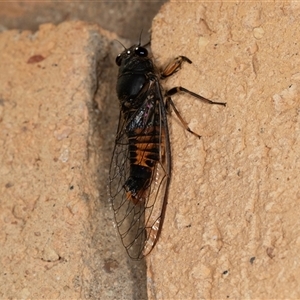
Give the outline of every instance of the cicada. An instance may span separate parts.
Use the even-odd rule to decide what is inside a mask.
[[[175,73],[180,69],[183,62],[192,63],[186,56],[178,56],[161,71],[156,67],[146,48],[139,44],[126,49],[116,57],[116,63],[119,68],[116,90],[120,105],[120,116],[110,168],[109,179],[109,190],[115,217],[116,224],[124,246],[129,256],[134,259],[140,259],[151,252],[158,240],[161,232],[166,209],[169,188],[171,176],[171,151],[168,126],[168,111],[172,108],[186,130],[200,138],[198,134],[191,130],[176,108],[171,96],[179,92],[183,92],[209,104],[226,105],[222,102],[215,102],[205,98],[180,86],[164,91],[161,84],[164,79]]]

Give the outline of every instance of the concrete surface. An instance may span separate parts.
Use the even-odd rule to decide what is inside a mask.
[[[110,93],[114,88],[117,68],[112,67],[120,45],[111,41],[117,37],[97,27],[80,22],[66,22],[56,27],[51,24],[42,25],[38,32],[21,31],[7,31],[0,34],[0,156],[1,160],[0,175],[0,225],[1,229],[0,268],[2,273],[0,279],[0,299],[121,299],[146,299],[145,266],[143,262],[132,262],[126,255],[113,224],[113,215],[108,201],[107,190],[108,167],[115,133],[118,108],[116,96]]]
[[[147,278],[145,262],[133,262],[126,255],[113,224],[113,216],[107,197],[107,176],[118,116],[118,102],[113,91],[117,72],[113,61],[120,48],[113,41],[117,36],[98,27],[81,22],[66,22],[56,26],[46,23],[35,33],[28,31],[8,31],[0,33],[0,168],[0,271],[0,299],[146,299],[146,283],[149,299],[162,299],[299,298],[299,216],[297,204],[299,200],[299,83],[300,77],[299,46],[295,37],[299,29],[300,6],[297,2],[274,4],[260,2],[250,3],[167,3],[154,18],[152,33],[152,51],[159,67],[178,55],[185,55],[193,61],[192,65],[184,65],[178,74],[166,81],[166,87],[181,85],[211,99],[227,102],[227,107],[210,106],[185,95],[173,96],[177,107],[192,129],[203,136],[200,140],[185,132],[174,115],[169,118],[173,155],[173,174],[166,216],[161,238],[147,261]],[[58,9],[52,16],[61,16]],[[124,9],[119,15],[128,16]],[[21,18],[17,9],[15,19]],[[40,4],[31,4],[34,9]],[[141,27],[135,25],[134,32]]]
[[[2,147],[0,154],[2,164],[0,168],[2,193],[0,198],[2,238],[0,269],[4,271],[0,281],[0,297],[11,298],[37,299],[41,298],[146,299],[146,271],[145,262],[134,262],[127,257],[113,224],[113,216],[107,197],[108,168],[115,134],[118,115],[118,104],[114,93],[117,70],[114,60],[121,47],[110,40],[116,38],[129,45],[137,41],[142,29],[145,40],[149,40],[149,31],[152,19],[164,1],[146,2],[88,2],[84,1],[70,2],[0,2],[0,31],[14,29],[1,35],[1,90],[0,121]],[[39,161],[40,152],[44,147],[43,163],[38,171],[22,167],[12,168],[11,161],[29,160],[29,166],[34,163],[32,155]],[[65,24],[57,27],[41,25],[45,23],[58,24],[72,20],[84,20],[91,24],[97,24],[119,35],[105,33],[98,28],[80,23]],[[70,157],[79,151],[85,153],[75,159],[78,166],[71,169],[74,178],[67,189],[65,179],[70,177]],[[52,195],[53,207],[65,208],[54,212],[43,204],[41,195]],[[23,141],[18,134],[23,129],[28,131],[28,126],[23,125],[24,120],[32,123],[35,130]],[[52,177],[45,183],[40,188],[32,177]],[[81,132],[75,120],[71,120],[73,115],[79,115],[82,120]],[[14,212],[28,211],[21,221],[17,221]],[[65,213],[66,207],[76,216],[76,222],[68,220],[69,215]],[[14,151],[6,145],[9,138],[12,149],[18,148],[9,159],[3,155]],[[62,113],[68,113],[68,125],[61,125]],[[78,132],[77,142],[69,142],[71,132]],[[63,163],[64,168],[52,167],[53,159]],[[48,129],[46,125],[39,125],[38,135],[36,124],[55,123]],[[67,76],[64,81],[52,69]],[[17,87],[23,93],[26,89],[26,97],[15,92]],[[71,101],[69,93],[75,93],[77,97]],[[79,85],[81,93],[66,89],[73,87],[77,91]],[[7,136],[8,132],[18,132],[13,137]],[[35,232],[30,223],[41,229]],[[44,73],[39,73],[43,67],[47,76],[46,82]],[[56,62],[50,66],[49,56]],[[36,111],[43,111],[42,120]],[[63,245],[74,250],[62,250]],[[35,148],[27,146],[30,140]],[[54,149],[47,152],[50,143]],[[53,215],[62,222],[53,221]],[[127,42],[118,37],[132,39]],[[35,113],[35,121],[29,121]],[[17,255],[11,249],[19,249]],[[19,188],[20,176],[23,183]],[[53,140],[54,131],[58,132]],[[49,233],[54,237],[49,240]],[[67,222],[72,224],[65,228]],[[36,213],[36,204],[39,208]]]
[[[300,242],[299,193],[300,171],[300,67],[298,33],[300,29],[300,2],[274,3],[253,2],[179,3],[173,2],[163,6],[153,23],[152,48],[159,65],[178,55],[185,55],[193,61],[193,65],[184,65],[181,71],[165,83],[169,87],[181,85],[211,99],[228,102],[226,108],[205,104],[184,95],[173,97],[178,108],[193,130],[202,135],[200,140],[185,132],[173,113],[170,123],[173,155],[173,174],[164,226],[161,238],[151,255],[147,258],[149,299],[300,299]]]
[[[132,1],[128,0],[108,1],[79,1],[70,1],[66,2],[60,1],[53,2],[49,1],[4,1],[0,2],[0,31],[2,26],[8,29],[25,29],[33,31],[38,30],[40,24],[51,23],[57,25],[66,21],[70,21],[79,20],[94,24],[97,24],[106,29],[116,33],[121,37],[137,41],[142,29],[145,36],[151,27],[152,19],[158,11],[161,6],[167,0],[143,1]]]

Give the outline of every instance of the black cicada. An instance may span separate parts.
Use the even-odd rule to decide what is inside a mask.
[[[200,138],[200,136],[189,129],[188,125],[181,117],[172,100],[171,96],[179,92],[184,92],[210,104],[227,105],[224,103],[211,101],[182,87],[175,87],[163,93],[160,81],[173,74],[179,70],[183,62],[192,63],[187,57],[179,56],[161,72],[155,67],[152,59],[148,55],[147,49],[139,44],[124,50],[115,60],[119,68],[119,72],[116,90],[120,103],[120,117],[110,169],[110,195],[115,216],[116,224],[124,246],[132,259],[140,259],[149,254],[157,242],[161,231],[166,208],[168,191],[171,175],[171,152],[167,119],[167,108],[171,107],[179,118],[185,129]]]

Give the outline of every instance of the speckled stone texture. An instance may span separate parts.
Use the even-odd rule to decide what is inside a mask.
[[[232,2],[166,3],[153,21],[151,45],[157,66],[162,66],[178,55],[188,56],[194,64],[184,64],[181,70],[165,82],[165,88],[181,85],[212,100],[228,102],[226,108],[202,103],[187,95],[176,95],[173,99],[182,116],[193,130],[202,135],[200,140],[185,131],[173,112],[169,119],[173,164],[173,174],[162,235],[154,250],[147,258],[147,279],[144,262],[134,262],[127,257],[113,224],[113,215],[108,201],[107,186],[108,171],[118,118],[118,103],[115,93],[117,70],[113,60],[122,47],[114,39],[119,38],[95,25],[79,22],[65,22],[57,26],[45,23],[35,32],[17,30],[1,32],[0,37],[0,299],[146,299],[146,283],[149,299],[251,299],[300,298],[299,278],[300,222],[298,204],[299,200],[300,140],[299,136],[300,80],[299,45],[298,41],[300,6],[296,1],[275,4],[255,1],[247,3]],[[107,12],[119,14],[113,23],[123,28],[118,33],[125,32],[124,22],[128,20],[122,6],[115,5]],[[21,4],[10,18],[20,19],[23,13]],[[143,27],[136,24],[131,37]],[[59,15],[59,22],[69,18],[66,10],[66,17]],[[133,43],[121,40],[127,47]]]
[[[267,299],[300,298],[300,242],[299,193],[300,171],[300,67],[298,33],[300,29],[300,4],[296,1],[275,4],[258,1],[245,3],[233,2],[178,3],[174,1],[163,6],[153,22],[152,49],[159,65],[178,55],[185,55],[193,61],[193,65],[184,65],[181,71],[165,82],[168,87],[181,85],[213,100],[226,101],[227,107],[212,106],[198,101],[187,95],[174,96],[177,107],[192,129],[203,136],[200,140],[183,130],[174,113],[170,121],[173,156],[173,174],[164,226],[161,237],[155,249],[147,259],[149,299]]]
[[[42,25],[36,33],[28,31],[5,31],[0,34],[0,226],[0,271],[0,299],[146,299],[146,284],[144,262],[134,263],[127,257],[113,224],[113,214],[110,208],[107,191],[108,169],[118,114],[118,102],[114,91],[117,68],[113,62],[121,46],[114,41],[116,35],[106,32],[96,25],[91,25],[81,22],[66,22],[56,26],[49,24]]]

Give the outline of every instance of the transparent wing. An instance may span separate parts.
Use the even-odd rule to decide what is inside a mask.
[[[167,200],[168,187],[170,179],[171,161],[170,147],[165,106],[162,97],[159,83],[157,81],[152,87],[152,93],[157,98],[153,113],[157,114],[159,130],[159,160],[153,168],[149,184],[145,187],[140,195],[139,201],[131,201],[128,197],[124,188],[124,184],[128,178],[130,173],[129,146],[128,138],[125,132],[126,124],[121,112],[116,141],[110,168],[110,195],[115,216],[116,225],[122,240],[123,244],[131,258],[136,259],[140,259],[151,252],[159,237],[163,222]],[[136,112],[136,116],[144,112],[147,105],[147,100]],[[147,130],[147,124],[145,124],[145,128],[141,130],[141,134]]]

